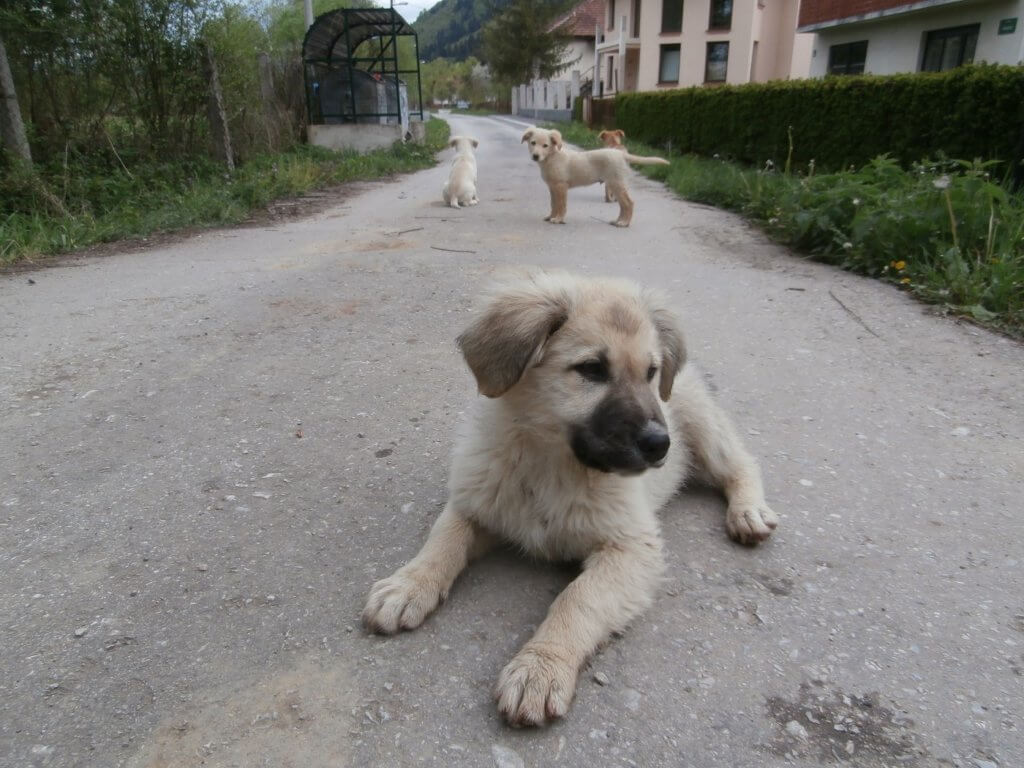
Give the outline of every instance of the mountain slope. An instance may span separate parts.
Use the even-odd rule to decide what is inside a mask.
[[[480,57],[480,48],[482,41],[482,29],[490,20],[500,14],[511,0],[442,0],[423,12],[413,24],[419,36],[420,58],[427,61],[440,57],[459,60],[472,56]],[[550,0],[551,5],[570,8],[574,3],[563,0]]]

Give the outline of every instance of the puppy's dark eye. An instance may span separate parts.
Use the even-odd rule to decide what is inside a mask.
[[[600,383],[607,382],[610,377],[608,366],[606,361],[600,360],[591,360],[577,364],[572,368],[584,378],[591,382]]]
[[[651,365],[647,372],[647,381],[649,382],[653,380],[658,371],[657,366]]]
[[[531,143],[531,146],[535,146],[537,142],[534,140],[533,140],[529,143]]]
[[[549,147],[547,146],[549,145],[545,143],[545,144],[541,145],[545,148]]]

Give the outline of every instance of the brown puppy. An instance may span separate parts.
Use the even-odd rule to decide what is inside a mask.
[[[635,156],[624,151],[601,149],[581,152],[565,148],[560,131],[531,127],[523,133],[522,144],[527,142],[532,159],[540,165],[542,178],[549,188],[551,199],[551,213],[544,219],[553,223],[564,223],[567,206],[567,193],[570,188],[604,182],[614,195],[620,206],[619,217],[611,224],[621,227],[629,227],[634,208],[626,183],[628,172],[627,162],[643,165],[668,164],[663,158]]]
[[[606,148],[628,152],[624,142],[625,134],[620,128],[613,130],[603,130],[598,134],[598,138]],[[615,198],[606,183],[605,188],[605,202],[614,202]]]
[[[495,691],[499,711],[512,724],[538,725],[565,715],[574,696],[579,668],[616,632],[620,632],[651,604],[664,569],[663,543],[656,514],[691,475],[721,488],[728,502],[724,523],[731,538],[750,545],[770,537],[778,519],[765,502],[760,472],[729,419],[708,394],[702,375],[689,365],[678,321],[657,296],[628,281],[577,277],[560,271],[534,271],[509,277],[492,290],[458,341],[483,397],[474,402],[456,441],[450,470],[448,501],[419,553],[407,564],[372,587],[361,618],[369,629],[386,634],[417,628],[447,595],[466,563],[502,539],[537,557],[582,562],[582,572],[551,604],[546,619],[499,675]]]

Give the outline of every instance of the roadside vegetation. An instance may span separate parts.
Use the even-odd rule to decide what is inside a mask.
[[[295,196],[350,181],[375,179],[434,166],[436,153],[446,146],[450,129],[445,121],[433,118],[428,123],[426,144],[400,144],[363,155],[353,152],[341,153],[301,144],[279,153],[255,155],[231,173],[204,154],[161,162],[146,158],[121,166],[112,158],[85,156],[65,165],[58,160],[32,170],[15,166],[0,178],[0,266],[23,259],[75,250],[98,243],[183,229],[231,224],[243,221],[275,199]]]
[[[775,240],[821,261],[891,282],[920,299],[1024,339],[1024,194],[1013,191],[995,163],[940,158],[916,163],[906,170],[888,156],[881,156],[856,169],[834,173],[816,173],[813,166],[799,175],[786,167],[749,168],[715,158],[671,156],[671,166],[651,166],[641,169],[648,176],[662,181],[683,198],[739,212],[760,225]],[[558,126],[566,140],[588,149],[599,146],[595,133],[579,123]],[[631,152],[657,155],[657,149],[627,140]]]

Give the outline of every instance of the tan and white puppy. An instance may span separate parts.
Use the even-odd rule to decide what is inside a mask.
[[[644,165],[669,164],[664,158],[635,156],[629,153],[610,149],[602,149],[580,152],[565,147],[559,131],[530,127],[523,134],[521,143],[527,143],[532,159],[540,165],[542,178],[549,188],[551,199],[551,213],[544,219],[553,223],[564,223],[566,213],[568,188],[593,184],[603,181],[619,203],[620,209],[619,217],[611,223],[621,227],[629,227],[634,208],[626,183],[629,172],[627,162]]]
[[[658,298],[629,281],[581,278],[562,272],[533,271],[508,278],[492,289],[458,343],[485,399],[477,401],[456,441],[450,474],[448,501],[420,552],[406,565],[372,586],[362,617],[371,630],[387,634],[418,627],[445,597],[466,563],[498,541],[511,542],[533,556],[582,562],[582,572],[556,599],[538,629],[499,675],[495,691],[499,711],[513,725],[539,725],[566,714],[575,692],[579,669],[613,634],[621,631],[651,603],[665,567],[657,512],[693,474],[722,489],[727,499],[726,528],[731,538],[748,545],[767,539],[778,520],[765,501],[760,472],[725,413],[713,402],[700,375],[689,365],[677,319]]]
[[[603,130],[598,134],[598,138],[606,148],[627,152],[627,148],[624,143],[625,133],[619,128],[614,130]],[[615,198],[608,186],[605,184],[605,202],[614,202]]]
[[[455,136],[450,139],[448,146],[455,149],[456,153],[451,166],[449,177],[443,188],[442,194],[445,204],[455,208],[474,205],[478,204],[476,184],[477,176],[477,166],[474,150],[480,143],[474,138],[463,136]]]

